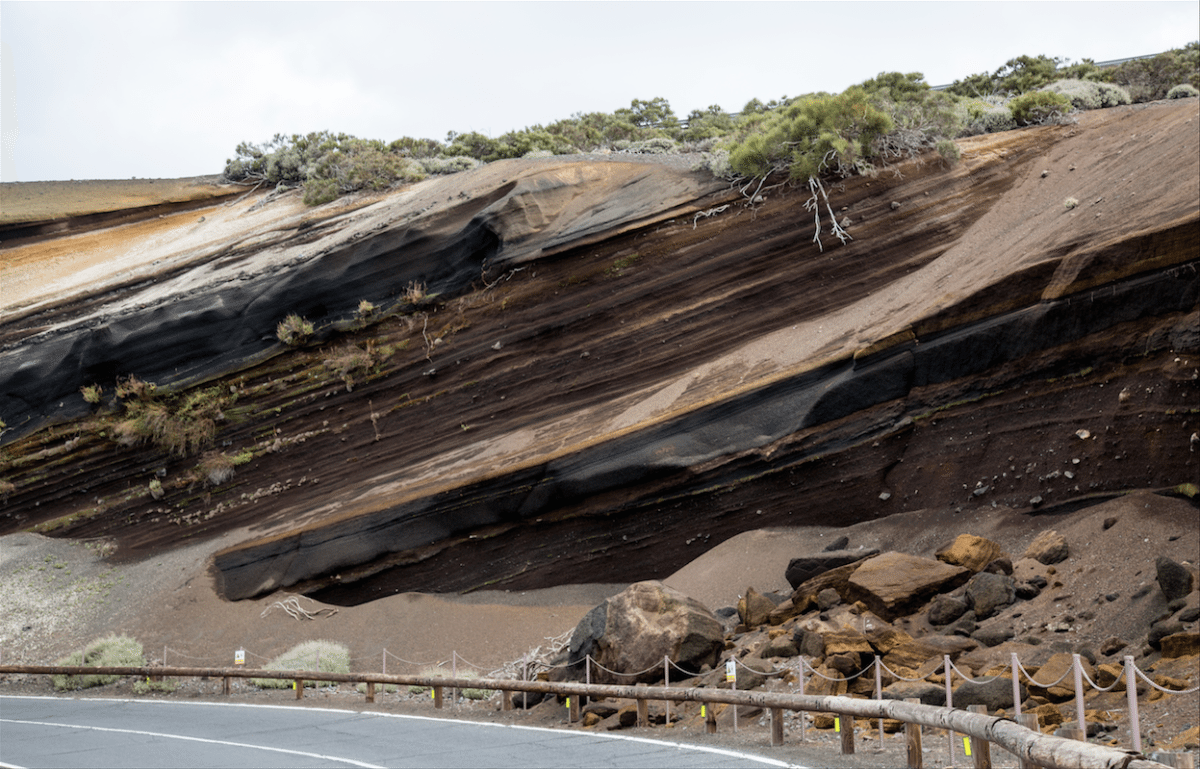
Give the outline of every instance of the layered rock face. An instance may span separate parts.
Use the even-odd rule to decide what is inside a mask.
[[[334,603],[356,603],[406,590],[454,590],[662,578],[717,542],[750,528],[858,521],[919,508],[1065,511],[1131,488],[1171,488],[1197,476],[1187,419],[1198,397],[1197,157],[1194,105],[1164,104],[1084,114],[1079,124],[964,139],[960,166],[923,157],[874,178],[851,178],[834,196],[855,240],[818,250],[803,193],[783,186],[750,208],[724,183],[670,165],[588,157],[505,162],[369,199],[304,210],[294,198],[258,196],[201,212],[166,240],[122,245],[149,258],[101,281],[28,296],[0,315],[0,411],[6,423],[2,532],[41,524],[67,536],[115,536],[128,558],[191,539],[241,531],[214,559],[217,589],[231,600],[292,588]],[[200,381],[223,399],[201,456],[172,454],[150,440],[113,442],[123,412],[112,396],[118,379],[133,374],[167,388]],[[274,339],[275,324],[292,311],[317,322],[313,342],[291,351]],[[999,559],[968,552],[933,566],[969,576]],[[884,613],[903,609],[882,585],[862,586]],[[77,234],[98,248],[123,244],[119,232]],[[160,409],[184,419],[187,397],[167,395]],[[88,405],[77,389],[93,382],[105,390],[100,405]],[[370,319],[354,317],[363,299],[380,308]],[[425,285],[427,300],[403,299],[413,283]]]

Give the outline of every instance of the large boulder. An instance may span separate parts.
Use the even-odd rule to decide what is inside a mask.
[[[741,623],[750,628],[756,627],[767,623],[770,615],[776,608],[776,604],[769,598],[763,595],[750,586],[743,597],[739,599],[737,608]]]
[[[952,565],[960,566],[974,572],[980,572],[992,562],[1007,555],[998,543],[979,536],[968,534],[961,534],[951,543],[944,546],[935,552],[935,557],[939,560]]]
[[[816,602],[816,598],[823,590],[832,589],[844,596],[849,578],[869,557],[865,556],[852,562],[829,570],[805,581],[795,588],[791,597],[794,606],[798,607],[810,605]]]
[[[1164,596],[1168,603],[1188,596],[1193,588],[1193,576],[1187,568],[1175,561],[1165,556],[1158,556],[1155,564],[1157,581]]]
[[[846,583],[847,599],[863,602],[875,614],[887,621],[910,614],[936,594],[951,590],[967,581],[971,574],[970,570],[931,559],[894,552],[887,552],[866,561],[855,570]]]
[[[795,558],[790,561],[785,572],[785,577],[794,590],[806,581],[835,568],[858,561],[864,558],[871,557],[879,553],[879,549],[860,550],[841,550],[826,551],[813,555]]]
[[[1069,547],[1064,537],[1056,531],[1048,530],[1040,533],[1029,546],[1024,554],[1024,558],[1031,558],[1045,565],[1051,565],[1065,560],[1069,555]]]
[[[1016,584],[1012,577],[990,572],[979,572],[968,581],[965,591],[965,597],[973,609],[978,620],[982,620],[993,616],[1000,608],[1012,604],[1016,598]]]
[[[592,668],[592,681],[598,683],[631,684],[641,682],[655,682],[662,679],[664,656],[687,671],[699,672],[704,665],[715,665],[724,646],[723,628],[711,611],[697,601],[657,581],[637,582],[593,609],[577,626],[570,642],[567,673],[572,678],[582,680],[584,673],[582,661],[589,653],[598,664]],[[601,668],[606,668],[626,675],[611,674]]]

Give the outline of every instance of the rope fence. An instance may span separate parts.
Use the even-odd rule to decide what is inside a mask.
[[[1076,715],[1074,726],[1063,728],[1067,735],[1086,742],[1087,728],[1084,705],[1086,688],[1098,692],[1111,692],[1123,683],[1127,693],[1129,731],[1133,752],[1141,754],[1142,746],[1137,689],[1138,679],[1155,691],[1168,695],[1194,693],[1200,686],[1175,690],[1159,684],[1137,667],[1132,656],[1125,656],[1122,673],[1106,686],[1100,686],[1085,670],[1079,654],[1073,654],[1070,666],[1053,681],[1039,681],[1021,662],[1016,653],[1011,653],[1009,662],[993,675],[973,677],[954,664],[948,654],[929,674],[908,678],[889,668],[878,654],[856,673],[836,677],[819,671],[802,655],[767,672],[748,665],[734,656],[725,663],[725,682],[737,693],[739,669],[768,680],[793,676],[803,698],[810,680],[820,679],[834,685],[834,691],[870,673],[874,673],[873,699],[883,702],[883,678],[907,682],[928,681],[941,673],[945,688],[945,708],[953,709],[954,677],[978,686],[1011,676],[1013,708],[1016,720],[1022,719],[1021,681],[1044,691],[1061,685],[1071,676]],[[672,669],[678,674],[677,683],[706,673],[685,668],[664,655],[661,665],[657,663],[629,673],[604,666],[589,654],[574,662],[552,664],[548,660],[559,654],[569,642],[570,630],[516,659],[493,669],[471,661],[452,651],[449,659],[421,662],[405,659],[385,648],[366,656],[333,655],[362,672],[360,663],[377,660],[382,676],[394,676],[397,665],[422,669],[427,677],[432,673],[443,679],[448,665],[449,680],[461,681],[460,663],[465,674],[475,675],[473,671],[486,672],[485,680],[498,679],[530,683],[549,680],[549,672],[582,665],[586,685],[592,685],[594,673],[602,673],[619,682],[655,676],[660,670],[664,688],[671,689]],[[322,680],[335,678],[337,674],[321,670],[321,652],[271,658],[240,648],[233,655],[235,668],[245,670],[247,658],[319,672]],[[229,657],[198,656],[164,645],[160,670],[169,668],[168,660],[213,661]],[[951,764],[955,757],[955,734],[946,730]],[[880,747],[884,741],[883,716],[878,719]],[[800,709],[801,740],[805,740],[806,722]],[[733,730],[738,730],[738,707],[733,707]],[[709,731],[715,731],[715,720],[709,712],[707,720]],[[665,699],[667,723],[671,722],[670,699]],[[373,684],[368,683],[368,699],[373,701]],[[568,709],[578,708],[578,697],[573,705],[568,697]],[[458,685],[452,689],[457,703]],[[259,665],[256,675],[267,671]],[[645,720],[639,711],[639,723]]]

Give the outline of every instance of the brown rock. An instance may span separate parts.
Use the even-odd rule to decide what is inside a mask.
[[[724,646],[723,628],[709,610],[700,603],[657,581],[647,581],[633,584],[598,607],[606,609],[601,613],[594,609],[577,627],[570,648],[581,657],[588,649],[600,666],[623,673],[640,673],[635,677],[613,675],[593,668],[593,682],[620,684],[661,681],[663,658],[668,657],[686,670],[699,670],[705,665],[714,666]]]
[[[748,587],[745,596],[738,601],[738,611],[741,622],[749,628],[753,628],[767,623],[769,615],[776,609],[776,605],[768,598],[760,593],[752,587]]]
[[[822,634],[824,645],[824,652],[827,657],[838,654],[855,653],[865,654],[869,656],[874,655],[874,649],[865,635],[850,629],[844,629],[839,631]]]
[[[1052,704],[1045,704],[1037,707],[1030,711],[1037,715],[1039,724],[1043,727],[1049,726],[1053,727],[1064,723],[1064,718],[1058,707]]]
[[[1024,557],[1033,559],[1045,565],[1058,563],[1066,559],[1069,554],[1069,547],[1064,537],[1053,530],[1042,531],[1029,546],[1025,552]]]
[[[1161,639],[1162,658],[1175,658],[1200,654],[1200,633],[1194,632],[1182,632],[1167,636]]]
[[[1073,655],[1065,652],[1053,655],[1037,672],[1029,683],[1029,690],[1032,694],[1044,696],[1052,702],[1061,702],[1074,697],[1074,682],[1072,673]],[[1080,658],[1084,672],[1094,681],[1096,676],[1095,669],[1086,658]]]
[[[885,655],[902,644],[911,641],[912,637],[904,631],[896,629],[891,624],[875,623],[866,633],[867,638],[878,654]]]
[[[974,572],[980,572],[990,563],[998,558],[1007,557],[999,544],[985,538],[969,534],[960,534],[953,542],[940,548],[934,555],[937,559],[951,565],[960,566]]]
[[[967,581],[971,574],[970,570],[931,559],[894,552],[888,552],[867,560],[855,570],[846,583],[847,599],[861,601],[875,614],[888,621],[910,614],[938,593],[951,590]]]

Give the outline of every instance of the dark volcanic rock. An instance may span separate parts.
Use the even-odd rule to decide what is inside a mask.
[[[953,703],[955,708],[966,708],[972,705],[984,705],[990,713],[1000,709],[1010,709],[1014,706],[1012,682],[1011,677],[997,676],[988,680],[976,679],[977,683],[965,681],[953,689]],[[1022,682],[1019,692],[1022,702],[1027,696],[1027,690]]]
[[[937,626],[950,624],[960,617],[970,608],[968,602],[962,599],[946,595],[938,595],[931,601],[927,616],[930,623]]]
[[[1164,596],[1168,602],[1185,598],[1193,590],[1193,576],[1185,567],[1171,559],[1164,556],[1158,556],[1155,564],[1157,580]]]
[[[828,550],[816,555],[795,558],[790,561],[785,573],[785,577],[794,590],[804,582],[832,569],[878,554],[878,548],[867,550]]]
[[[982,572],[973,576],[966,586],[965,596],[979,620],[989,618],[1002,608],[1012,603],[1016,599],[1015,581],[1009,576],[987,572]]]

